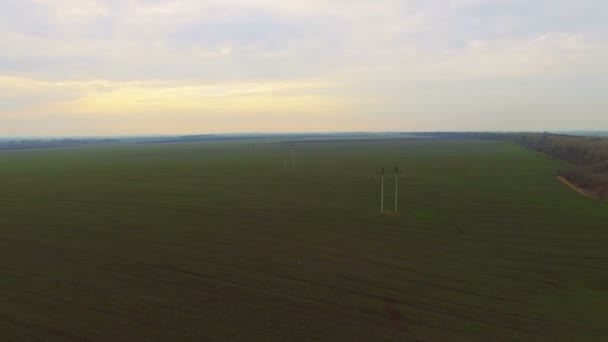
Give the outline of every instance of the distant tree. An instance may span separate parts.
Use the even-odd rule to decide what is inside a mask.
[[[540,133],[456,133],[444,132],[433,134],[439,137],[454,139],[477,139],[510,140],[531,149],[567,162],[577,166],[571,169],[559,171],[559,175],[564,177],[571,182],[591,193],[604,198],[608,197],[608,137],[589,137],[552,134],[546,132]]]

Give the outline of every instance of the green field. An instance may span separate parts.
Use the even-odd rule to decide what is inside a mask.
[[[562,184],[554,175],[563,164],[505,141],[413,140],[396,142],[304,143],[297,146],[297,169],[284,169],[281,144],[261,141],[251,148],[244,142],[123,145],[0,152],[0,341],[203,341],[207,340],[408,341],[507,341],[530,340],[599,341],[608,339],[608,203],[586,199]],[[398,161],[405,175],[400,178],[400,216],[379,216],[379,180],[373,176],[382,161],[391,166]],[[393,202],[393,178],[386,178],[386,205],[390,208]]]

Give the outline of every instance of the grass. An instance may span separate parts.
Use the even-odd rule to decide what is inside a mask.
[[[478,341],[499,340],[605,340],[608,336],[606,313],[608,309],[608,205],[581,197],[554,177],[561,163],[507,142],[424,140],[390,142],[298,144],[296,170],[283,170],[282,147],[277,143],[258,143],[251,149],[244,142],[129,145],[0,152],[0,339],[5,341],[64,340],[118,341],[285,340],[447,340]],[[379,181],[373,177],[380,162],[398,163],[406,175],[400,178],[400,216],[379,216]],[[391,208],[393,180],[386,178],[386,206]]]

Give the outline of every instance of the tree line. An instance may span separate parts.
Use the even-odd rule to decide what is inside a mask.
[[[528,148],[567,162],[573,166],[559,171],[558,175],[562,177],[592,196],[600,198],[608,198],[608,137],[577,136],[545,133],[504,133],[482,132],[439,132],[431,135],[438,138],[463,139],[481,139],[513,141]]]
[[[573,167],[558,171],[559,175],[591,195],[600,198],[608,198],[608,138],[602,137],[594,137],[572,136],[541,133],[522,133],[514,135],[515,141],[529,148],[570,163]]]
[[[0,141],[0,150],[26,149],[50,148],[55,147],[66,147],[86,145],[97,144],[103,144],[116,142],[119,140],[113,139],[82,139],[66,138],[64,139],[31,139],[9,140],[4,140]]]

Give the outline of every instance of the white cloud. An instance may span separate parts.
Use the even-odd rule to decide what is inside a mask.
[[[461,82],[460,99],[449,99],[455,112],[492,111],[492,107],[478,90],[484,82],[513,85],[501,88],[506,98],[517,100],[518,89],[512,82],[539,82],[550,79],[558,86],[568,87],[571,80],[602,82],[608,78],[604,61],[608,56],[608,27],[603,19],[608,10],[608,4],[595,0],[585,1],[461,0],[401,1],[341,0],[281,1],[277,0],[169,1],[154,0],[20,1],[2,1],[0,13],[0,90],[4,92],[0,115],[25,108],[29,111],[72,110],[66,103],[89,104],[88,114],[106,109],[111,112],[154,111],[150,106],[133,106],[132,99],[144,93],[168,101],[192,102],[192,88],[205,92],[219,84],[233,95],[250,93],[246,85],[255,85],[251,93],[259,97],[262,90],[270,107],[286,109],[279,95],[289,93],[309,100],[323,98],[323,103],[342,104],[327,107],[338,111],[359,106],[358,113],[373,113],[380,102],[387,121],[398,120],[399,112],[424,109],[428,122],[450,122],[453,116],[433,105],[411,105],[443,96],[442,91],[456,82]],[[129,101],[103,106],[110,94],[123,96],[131,88]],[[605,99],[580,95],[573,102],[596,103],[595,108],[603,108]],[[29,80],[31,87],[23,91],[7,79]],[[412,97],[401,94],[417,84],[425,85]],[[248,109],[231,107],[224,112],[229,116]],[[564,115],[547,104],[545,115]],[[328,112],[317,103],[307,113]],[[105,97],[93,86],[107,87]],[[585,107],[592,117],[597,114],[591,105]],[[222,103],[217,101],[213,110],[222,112]],[[476,99],[485,106],[465,105]],[[307,84],[332,84],[324,87],[301,86]],[[494,99],[496,106],[506,107],[502,101]],[[263,116],[262,107],[251,111]],[[474,130],[475,121],[460,121],[471,125]],[[370,121],[359,117],[360,125]],[[505,122],[496,116],[497,126]],[[65,87],[51,86],[62,81]],[[514,126],[525,126],[523,121]]]

